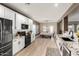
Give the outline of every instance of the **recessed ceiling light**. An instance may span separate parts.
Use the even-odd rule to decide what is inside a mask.
[[[55,3],[54,6],[57,7],[58,7],[58,3]]]

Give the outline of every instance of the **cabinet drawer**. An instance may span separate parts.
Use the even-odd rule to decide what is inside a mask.
[[[13,55],[15,55],[18,51],[18,42],[14,42],[13,45]]]

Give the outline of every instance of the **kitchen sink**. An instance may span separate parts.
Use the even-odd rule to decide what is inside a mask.
[[[60,37],[65,41],[74,41],[70,39],[71,38],[65,37]]]

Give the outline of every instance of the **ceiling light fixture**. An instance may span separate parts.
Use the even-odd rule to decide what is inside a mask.
[[[58,7],[58,3],[55,3],[54,6],[57,7]]]

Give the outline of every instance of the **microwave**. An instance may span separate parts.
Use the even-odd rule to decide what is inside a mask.
[[[28,29],[29,26],[26,24],[21,24],[21,29]]]

